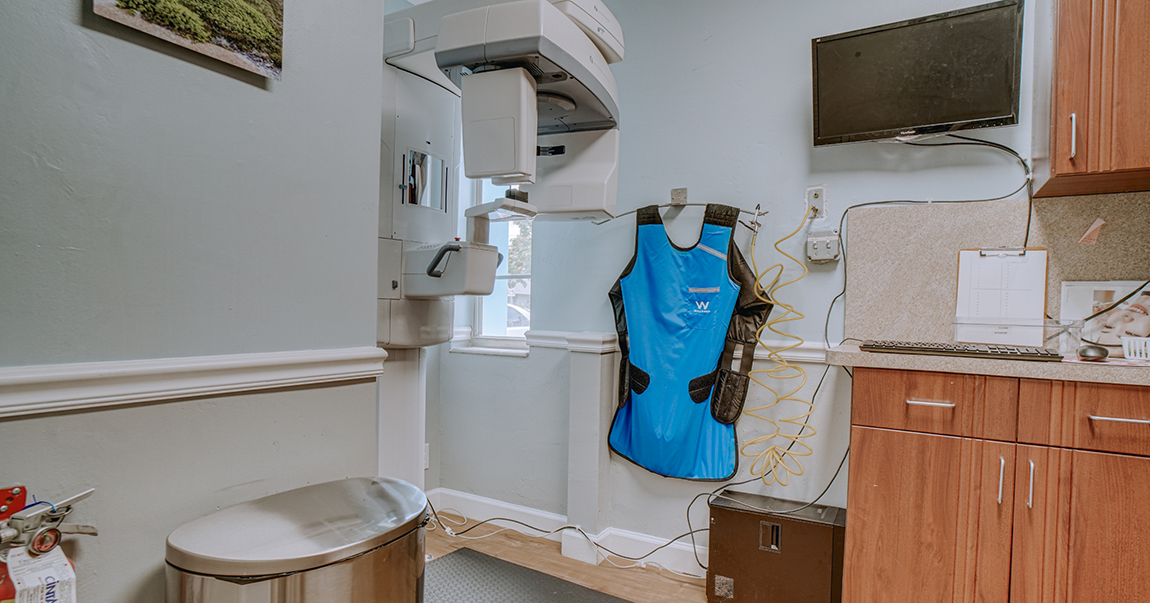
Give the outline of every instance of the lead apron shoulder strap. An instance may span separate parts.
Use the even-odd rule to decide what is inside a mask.
[[[689,249],[679,249],[668,241],[656,206],[641,208],[637,214],[636,253],[609,293],[615,316],[621,351],[618,407],[612,423],[611,446],[616,453],[660,475],[705,480],[728,479],[737,469],[735,433],[731,424],[738,418],[746,398],[757,333],[772,307],[756,295],[755,277],[732,239],[739,209],[709,204],[699,244]],[[705,308],[723,313],[710,320],[697,318]],[[742,358],[736,371],[731,369],[735,351],[741,348]],[[682,307],[668,308],[678,303],[675,292],[682,291]],[[696,447],[686,451],[674,447]]]

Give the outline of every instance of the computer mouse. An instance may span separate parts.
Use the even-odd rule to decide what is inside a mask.
[[[1084,345],[1078,348],[1077,355],[1079,359],[1089,361],[1101,361],[1107,359],[1109,355],[1109,351],[1105,346],[1091,344],[1089,345]]]

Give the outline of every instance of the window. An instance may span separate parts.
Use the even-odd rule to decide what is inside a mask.
[[[497,269],[493,294],[476,300],[475,336],[487,338],[512,338],[523,339],[530,326],[531,304],[531,268],[532,222],[526,219],[490,223],[489,243],[497,246],[504,259]],[[492,184],[488,179],[475,183],[473,205],[496,199],[505,195],[506,188]]]

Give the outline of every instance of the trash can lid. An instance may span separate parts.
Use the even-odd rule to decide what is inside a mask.
[[[346,559],[394,541],[420,526],[426,517],[427,499],[421,490],[403,480],[380,478],[352,478],[303,487],[232,506],[190,522],[174,530],[167,539],[166,560],[172,565],[187,572],[216,576],[247,577],[273,575],[308,570]]]

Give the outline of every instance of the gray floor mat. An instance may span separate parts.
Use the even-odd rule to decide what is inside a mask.
[[[425,572],[425,603],[629,603],[622,599],[586,588],[543,573],[464,548],[434,560],[427,565]]]

